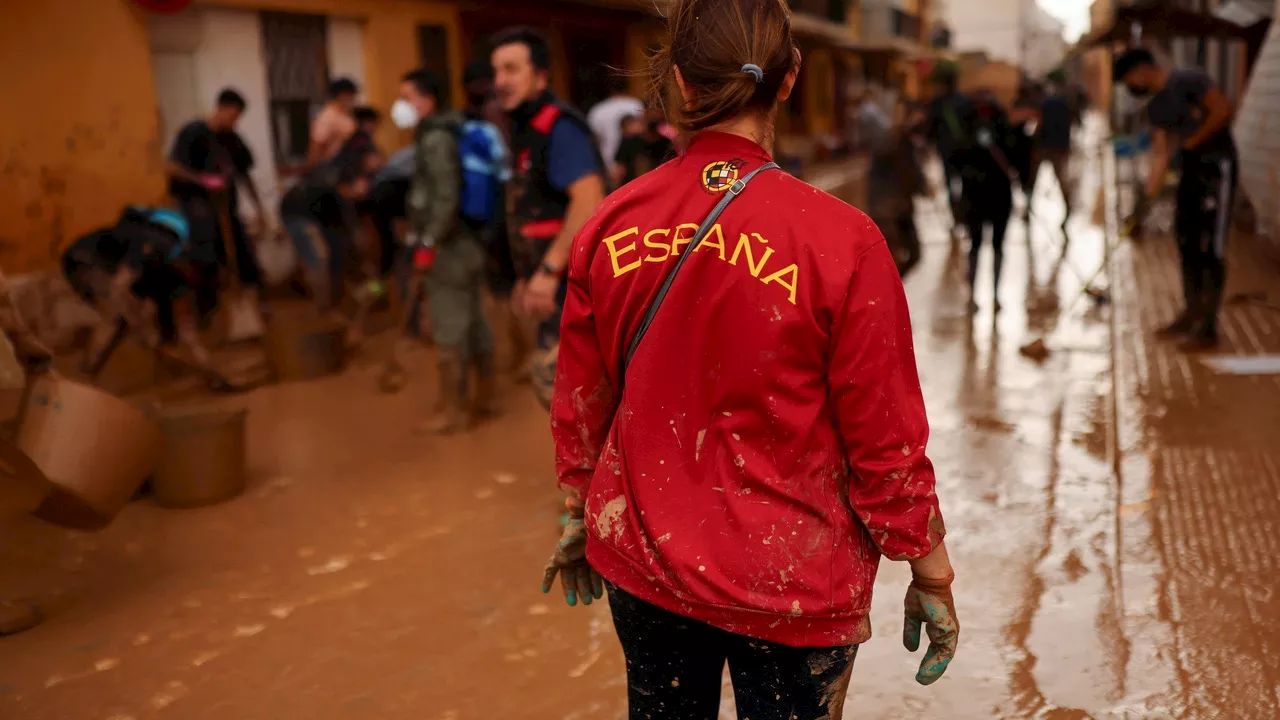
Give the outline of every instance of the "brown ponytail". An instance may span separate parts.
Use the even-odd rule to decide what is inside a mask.
[[[692,89],[694,98],[681,102],[674,121],[681,130],[694,132],[714,126],[749,111],[769,112],[773,107],[786,75],[795,61],[789,11],[784,0],[675,0],[669,13],[667,42],[651,60],[653,100],[665,107],[665,94],[674,84],[674,68],[678,67],[686,86]],[[762,72],[758,80],[753,67],[744,70],[744,66],[754,66]]]

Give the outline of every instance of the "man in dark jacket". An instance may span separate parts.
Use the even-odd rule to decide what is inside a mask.
[[[512,153],[515,160],[513,177],[507,188],[508,230],[517,277],[513,298],[518,312],[540,323],[537,329],[537,354],[530,368],[538,397],[548,406],[554,378],[554,359],[558,344],[560,311],[565,297],[564,279],[574,237],[605,196],[605,166],[585,117],[556,97],[549,87],[550,47],[545,37],[530,28],[516,28],[502,32],[493,39],[492,62],[498,99],[512,121]]]

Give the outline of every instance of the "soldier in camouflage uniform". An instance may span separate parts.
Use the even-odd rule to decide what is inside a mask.
[[[393,120],[403,126],[416,119],[416,165],[407,204],[410,231],[408,242],[413,260],[412,283],[422,283],[429,300],[433,340],[438,352],[439,374],[439,397],[435,416],[426,427],[429,432],[445,434],[464,430],[473,411],[484,414],[493,411],[493,338],[483,311],[483,287],[487,257],[482,245],[459,219],[461,180],[458,134],[464,117],[457,111],[438,112],[439,83],[429,71],[419,70],[406,75],[401,86],[401,98],[392,110]],[[468,405],[469,374],[473,371],[478,375],[474,408]]]

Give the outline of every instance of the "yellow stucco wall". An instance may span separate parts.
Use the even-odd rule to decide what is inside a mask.
[[[6,273],[15,274],[53,267],[61,247],[76,235],[114,219],[124,204],[158,199],[164,191],[154,86],[143,14],[129,0],[4,0],[0,33],[0,86],[6,87],[5,110],[0,113],[0,265]]]
[[[0,31],[0,82],[6,89],[6,112],[0,112],[0,267],[12,275],[55,267],[59,252],[73,237],[114,220],[125,204],[161,201],[165,192],[157,106],[145,15],[131,0],[0,0],[4,7]],[[385,112],[395,97],[401,75],[419,64],[417,25],[436,24],[449,27],[455,104],[461,101],[461,49],[458,42],[456,6],[422,0],[206,0],[202,3],[249,9],[287,11],[356,17],[365,22],[366,98]],[[386,122],[381,141],[392,148],[403,144],[405,138]]]

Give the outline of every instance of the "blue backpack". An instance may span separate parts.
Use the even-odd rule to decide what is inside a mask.
[[[495,219],[501,198],[501,185],[505,180],[509,171],[505,167],[505,149],[498,130],[490,123],[482,120],[468,119],[463,123],[459,135],[459,146],[462,181],[460,204],[460,213],[465,219],[482,224],[490,223]]]

